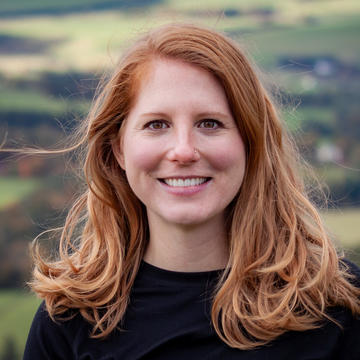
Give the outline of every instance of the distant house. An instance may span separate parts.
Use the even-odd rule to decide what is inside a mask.
[[[290,57],[281,57],[278,62],[278,64],[283,70],[288,71],[302,71],[307,70],[312,72],[315,76],[322,77],[328,77],[336,75],[344,66],[340,61],[333,57],[329,56],[307,57]]]
[[[330,143],[322,143],[317,147],[316,152],[316,158],[318,161],[323,163],[332,162],[338,163],[343,161],[344,155],[342,149],[338,146],[334,144]]]

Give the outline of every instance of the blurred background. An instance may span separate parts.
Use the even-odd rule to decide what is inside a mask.
[[[124,48],[143,31],[166,22],[183,21],[207,25],[225,32],[244,46],[262,70],[264,77],[283,106],[283,116],[298,143],[303,156],[313,167],[321,182],[326,185],[330,209],[322,212],[326,225],[339,247],[344,248],[349,258],[360,264],[360,50],[360,2],[356,0],[118,0],[31,0],[0,0],[0,142],[3,146],[19,148],[29,146],[52,148],[59,145],[88,111],[96,86],[104,71],[113,67]],[[15,159],[6,153],[0,153],[0,360],[20,359],[31,321],[39,302],[26,288],[31,269],[28,247],[33,238],[44,230],[60,225],[76,193],[78,180],[72,173],[77,163],[65,157],[21,157]],[[54,247],[54,241],[49,241],[49,248]]]

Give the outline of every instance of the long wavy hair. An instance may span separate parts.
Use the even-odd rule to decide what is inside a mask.
[[[153,30],[137,41],[123,56],[112,75],[104,84],[88,116],[80,128],[78,140],[64,151],[83,149],[83,170],[87,185],[86,190],[77,200],[69,212],[61,234],[58,259],[50,260],[43,256],[37,243],[32,247],[35,265],[31,287],[45,301],[48,312],[53,318],[65,316],[68,309],[77,309],[93,326],[92,338],[104,338],[120,325],[126,311],[131,290],[148,242],[148,227],[145,208],[132,191],[112,149],[114,142],[119,140],[120,129],[134,102],[142,80],[149,70],[151,61],[158,57],[178,59],[200,67],[214,75],[223,86],[235,120],[245,145],[247,157],[245,175],[240,191],[228,208],[228,231],[229,261],[214,292],[212,307],[212,323],[219,337],[232,348],[249,349],[265,344],[289,330],[306,330],[320,326],[323,319],[331,319],[327,312],[330,306],[340,305],[347,307],[355,314],[360,312],[359,289],[352,285],[351,276],[337,254],[322,224],[319,214],[306,195],[302,179],[298,176],[299,162],[295,147],[280,120],[274,105],[255,72],[253,66],[238,45],[222,34],[202,27],[183,24],[171,24]]]

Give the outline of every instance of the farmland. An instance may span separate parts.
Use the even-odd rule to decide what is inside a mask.
[[[26,292],[19,290],[14,291],[6,290],[8,291],[2,290],[0,293],[0,314],[1,318],[0,327],[0,354],[3,354],[5,343],[5,341],[13,341],[15,345],[18,356],[22,354],[26,339],[31,323],[31,322],[36,310],[40,303],[38,299]]]
[[[37,179],[26,179],[26,180],[16,177],[13,178],[11,177],[6,178],[1,176],[0,181],[0,191],[1,195],[0,202],[0,210],[18,202],[23,198],[27,196],[31,193],[36,189],[37,189],[40,183]]]
[[[158,0],[107,0],[52,0],[3,0],[0,5],[0,143],[7,147],[55,148],[66,144],[66,137],[88,112],[99,79],[117,64],[119,56],[135,37],[154,26],[175,21],[203,24],[225,32],[238,42],[255,61],[265,85],[279,104],[280,112],[296,140],[305,160],[311,164],[322,183],[328,186],[328,199],[331,209],[321,213],[331,236],[338,246],[346,249],[349,257],[360,265],[360,109],[358,95],[360,91],[360,2],[356,0],[282,0],[270,2],[266,0]],[[0,324],[0,360],[7,338],[14,342],[19,357],[25,344],[26,335],[39,300],[23,290],[30,270],[28,244],[38,233],[62,223],[66,212],[79,188],[74,171],[81,168],[75,157],[49,156],[10,157],[0,153],[0,304],[2,320]],[[341,154],[334,158],[320,157],[327,150]]]

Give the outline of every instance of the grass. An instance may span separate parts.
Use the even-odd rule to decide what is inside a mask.
[[[150,2],[145,0],[140,1],[128,0],[109,0],[105,1],[99,0],[79,0],[75,1],[71,0],[61,0],[63,1],[55,0],[50,1],[42,0],[34,0],[30,1],[22,0],[2,0],[0,7],[0,16],[19,16],[19,14],[26,17],[36,15],[50,14],[57,16],[65,14],[94,11],[116,10],[119,9],[128,10],[133,7],[137,8],[141,5],[149,4],[150,5],[162,0],[159,0]]]
[[[311,2],[307,1],[287,0],[279,0],[270,4],[272,7],[286,14],[298,13],[303,14],[322,14],[325,8],[327,12],[333,12],[337,14],[352,13],[360,8],[358,0],[343,0],[340,2],[336,0],[315,1]],[[240,1],[236,0],[198,0],[195,2],[192,0],[168,0],[161,3],[163,7],[179,11],[191,11],[199,9],[214,9],[218,10],[226,8],[233,8],[243,10],[264,7],[269,7],[269,0],[244,0]],[[62,8],[66,9],[74,5],[74,0],[52,0],[51,2],[44,0],[33,0],[30,2],[26,0],[2,0],[0,7],[0,11],[32,10],[33,11],[40,10],[46,7],[55,9]],[[77,0],[76,5],[84,6],[85,8],[94,4],[101,4],[102,0]],[[117,0],[110,1],[114,3],[120,2]],[[128,0],[128,4],[132,1]]]
[[[270,28],[265,31],[256,32],[245,35],[250,50],[258,61],[267,66],[272,67],[276,66],[276,59],[280,56],[322,56],[324,55],[333,56],[347,62],[360,63],[360,48],[358,40],[360,29],[359,17],[342,18],[332,21],[327,21],[311,26],[299,25],[287,28]]]
[[[302,108],[301,106],[297,108],[286,107],[284,111],[284,117],[288,127],[291,131],[295,131],[299,130],[306,124],[310,122],[313,124],[325,124],[329,126],[333,126],[336,120],[335,114],[333,109],[329,107],[303,106]]]
[[[276,57],[282,54],[298,55],[317,54],[333,54],[345,60],[360,62],[360,47],[358,42],[360,3],[349,0],[342,1],[340,7],[333,1],[322,1],[322,6],[307,2],[303,4],[298,1],[280,1],[276,3],[277,13],[268,25],[258,16],[249,14],[230,17],[220,15],[225,8],[235,8],[265,6],[266,1],[241,2],[230,0],[223,4],[218,1],[178,2],[171,0],[147,9],[132,13],[126,13],[118,11],[80,13],[63,16],[45,16],[3,19],[0,24],[0,34],[58,41],[44,53],[9,55],[3,53],[0,57],[0,67],[3,72],[10,74],[27,74],[31,71],[69,71],[73,70],[92,71],[113,65],[117,60],[119,54],[126,43],[140,32],[168,21],[187,21],[207,24],[220,30],[239,32],[252,51],[261,63],[274,65]],[[297,14],[301,10],[302,17],[315,16],[319,20],[311,25],[306,24]],[[194,9],[202,11],[203,15],[193,14]],[[220,10],[211,13],[212,7]],[[326,6],[326,11],[320,11],[322,7]],[[311,10],[306,10],[309,5]]]
[[[323,217],[326,224],[332,234],[338,239],[340,243],[344,248],[349,249],[353,248],[360,247],[360,208],[347,209],[342,209],[330,210],[323,213]]]
[[[269,24],[263,23],[261,19],[254,15],[227,17],[222,16],[222,11],[227,8],[243,10],[259,7],[268,7],[268,0],[197,0],[166,0],[162,6],[155,6],[145,11],[125,14],[119,11],[77,14],[62,16],[36,16],[10,19],[2,18],[0,24],[0,34],[58,41],[44,53],[10,55],[0,54],[0,71],[16,77],[46,70],[63,72],[72,71],[92,71],[113,65],[117,60],[118,55],[126,43],[140,32],[165,22],[174,21],[188,21],[198,23],[205,23],[216,28],[239,34],[257,61],[266,66],[276,66],[276,59],[282,55],[298,56],[333,55],[345,61],[360,64],[360,49],[359,42],[360,24],[359,20],[360,2],[356,0],[299,1],[295,0],[283,0],[271,3],[276,12]],[[24,291],[0,291],[0,355],[6,337],[12,337],[16,343],[19,354],[22,353],[31,321],[40,301]],[[0,89],[0,110],[18,109],[30,111],[39,111],[56,114],[81,105],[30,92]],[[360,248],[360,209],[330,210],[322,215],[330,231],[345,249]],[[37,179],[0,178],[0,209],[19,201],[38,188],[40,183]],[[2,0],[0,10],[32,10],[45,6],[49,8],[66,8],[74,0],[54,0],[50,2],[43,0]],[[298,128],[300,122],[313,116],[318,122],[333,121],[333,115],[329,109],[317,108],[307,108],[298,111],[296,115],[289,119],[291,127]],[[78,0],[78,5],[100,3],[100,0]],[[316,21],[311,25],[304,23],[305,18],[313,17]],[[191,14],[199,10],[203,12],[203,16]],[[338,171],[334,176],[341,176]]]
[[[0,87],[0,112],[9,111],[14,111],[42,113],[42,114],[47,113],[53,115],[59,115],[68,112],[79,112],[85,109],[85,104],[80,101],[71,101],[57,97],[53,97],[37,92],[26,90],[9,90]]]
[[[180,11],[193,11],[201,9],[216,10],[220,11],[228,8],[243,11],[260,8],[271,8],[277,11],[282,17],[291,18],[302,16],[324,16],[324,8],[327,14],[343,15],[352,14],[355,12],[360,10],[360,3],[356,0],[343,0],[340,2],[336,0],[314,1],[281,0],[270,2],[267,0],[221,0],[199,0],[195,1],[191,0],[184,0],[180,1],[176,0],[168,0],[167,3],[172,9]]]
[[[40,302],[36,297],[24,291],[16,290],[2,290],[0,293],[0,353],[1,355],[5,340],[10,338],[15,342],[18,354],[22,354],[26,341],[28,332],[30,328],[33,317]]]
[[[58,45],[54,46],[43,54],[17,55],[4,55],[0,57],[0,67],[6,74],[20,75],[26,75],[29,70],[39,72],[47,69],[51,71],[95,71],[112,65],[117,61],[118,53],[122,46],[134,33],[134,29],[140,30],[151,27],[150,21],[141,16],[134,16],[113,12],[109,13],[71,15],[62,17],[53,17],[49,16],[19,19],[2,20],[0,24],[0,33],[14,36],[29,37],[29,33],[32,38],[59,41]]]
[[[1,195],[0,200],[0,209],[4,209],[4,208],[16,203],[25,197],[29,195],[34,191],[40,186],[40,181],[32,178],[28,179],[23,179],[16,177],[0,177],[0,191]]]

